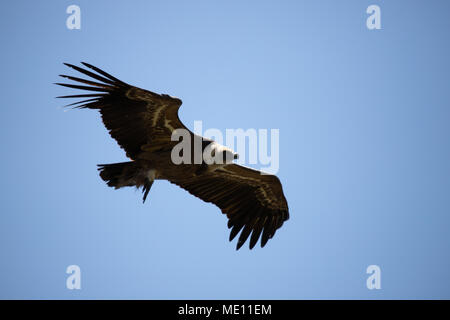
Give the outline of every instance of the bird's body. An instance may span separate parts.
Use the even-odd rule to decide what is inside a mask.
[[[131,161],[120,163],[99,165],[100,176],[111,187],[118,188],[133,186],[143,189],[145,200],[155,180],[166,180],[181,187],[202,200],[216,204],[229,218],[228,227],[231,228],[230,241],[240,232],[237,248],[241,247],[249,236],[251,249],[261,236],[261,247],[270,239],[289,216],[288,207],[280,182],[276,176],[262,174],[258,171],[231,162],[238,157],[233,151],[210,140],[194,134],[183,125],[178,117],[178,110],[182,103],[180,99],[158,94],[129,85],[91,65],[82,63],[96,73],[70,64],[66,65],[96,80],[94,81],[63,75],[62,77],[89,85],[57,84],[68,87],[96,92],[86,94],[63,96],[63,98],[88,98],[73,104],[78,108],[96,109],[100,111],[103,122],[111,135],[125,151]],[[185,142],[189,142],[189,149],[182,150],[183,162],[174,161],[174,152],[180,142],[172,138],[179,131],[184,134]]]

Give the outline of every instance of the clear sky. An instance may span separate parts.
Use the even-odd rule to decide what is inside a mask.
[[[4,2],[0,15],[1,51],[1,93],[0,142],[2,146],[0,220],[0,298],[85,298],[205,299],[402,298],[450,298],[450,179],[449,1],[316,1],[48,1],[17,1]],[[168,182],[156,182],[143,206],[140,193],[132,189],[112,190],[97,176],[96,164],[126,161],[124,153],[109,136],[95,110],[64,110],[56,96],[74,92],[54,85],[61,73],[72,72],[61,63],[89,62],[136,86],[182,98],[180,117],[191,130],[195,120],[202,120],[205,128],[274,128],[280,130],[280,173],[291,217],[264,248],[235,250],[235,243],[228,243],[227,220],[214,205],[207,204]],[[81,290],[66,289],[66,267],[77,264],[81,269]],[[377,264],[381,269],[381,290],[366,289],[366,267]],[[381,31],[366,28],[367,7],[373,3],[381,7]],[[81,7],[81,30],[68,30],[66,8],[73,3]]]

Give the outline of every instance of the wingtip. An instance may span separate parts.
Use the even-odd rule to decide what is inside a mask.
[[[234,226],[233,227],[233,228],[230,233],[229,238],[230,243],[238,234],[242,227]]]
[[[269,239],[270,238],[265,239],[264,237],[262,240],[261,238],[261,248],[264,248],[267,243]]]
[[[245,242],[246,241],[238,241],[236,248],[236,250],[238,250],[242,247]]]
[[[86,62],[82,61],[80,63],[89,68],[92,68],[92,65]]]
[[[72,68],[76,67],[72,64],[64,62],[63,64],[68,67]]]

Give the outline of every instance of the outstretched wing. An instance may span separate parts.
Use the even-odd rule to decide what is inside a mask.
[[[182,103],[180,99],[174,98],[167,95],[159,94],[132,86],[89,64],[82,62],[84,66],[96,72],[94,72],[66,63],[64,64],[91,78],[90,80],[64,75],[60,76],[86,85],[58,83],[57,84],[66,87],[90,91],[92,93],[62,96],[57,98],[83,98],[83,100],[68,105],[77,108],[99,109],[103,122],[110,134],[126,152],[129,158],[135,159],[143,147],[150,144],[153,149],[171,148],[171,134],[176,129],[182,128],[188,130],[181,122],[178,117],[178,110]]]
[[[185,189],[193,195],[207,202],[216,204],[228,218],[228,227],[232,229],[230,235],[231,242],[242,229],[237,245],[238,250],[251,235],[249,247],[253,248],[261,235],[261,247],[264,247],[267,242],[289,217],[288,205],[283,193],[282,186],[278,178],[273,175],[264,175],[259,171],[231,163],[211,173],[183,179],[171,182]]]

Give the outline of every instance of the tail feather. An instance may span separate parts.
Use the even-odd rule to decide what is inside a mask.
[[[154,181],[146,180],[148,181],[144,184],[143,188],[142,192],[143,190],[143,203],[145,203],[147,196],[151,188],[151,185],[152,187]]]
[[[98,169],[100,172],[100,177],[106,182],[108,186],[113,187],[117,189],[124,187],[135,186],[138,188],[143,187],[143,201],[144,203],[152,185],[154,181],[150,181],[145,171],[134,161],[129,161],[131,162],[127,162],[108,164],[99,164]]]

